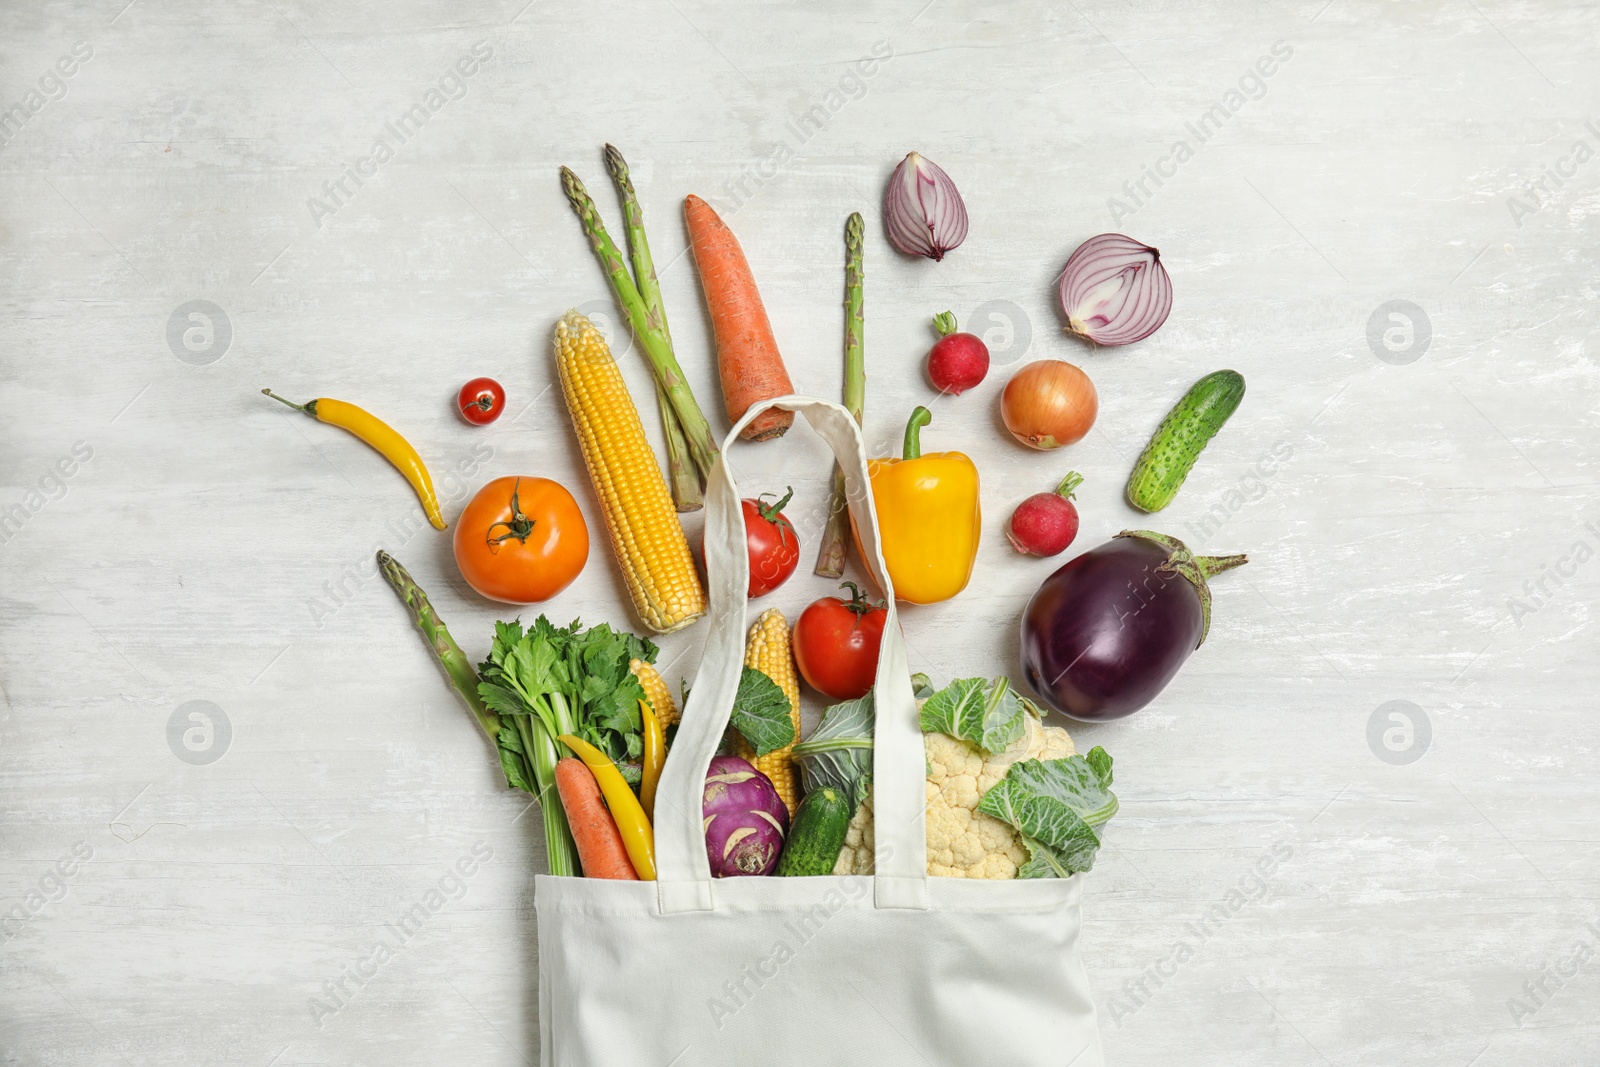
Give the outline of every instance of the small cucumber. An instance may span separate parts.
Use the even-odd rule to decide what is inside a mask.
[[[1143,512],[1158,512],[1170,504],[1202,451],[1237,408],[1245,393],[1245,380],[1234,370],[1221,370],[1200,378],[1168,413],[1136,462],[1127,485],[1126,495],[1129,503]]]
[[[827,787],[819,787],[806,794],[796,810],[775,874],[779,876],[819,876],[832,874],[845,842],[854,807],[841,791]]]

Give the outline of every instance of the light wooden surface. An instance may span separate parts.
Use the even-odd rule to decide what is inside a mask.
[[[1576,3],[984,4],[963,0],[827,5],[426,3],[176,5],[103,0],[10,8],[0,19],[0,103],[25,105],[0,153],[1,508],[23,507],[0,545],[0,910],[0,1064],[524,1064],[538,1056],[532,890],[539,834],[369,562],[381,545],[409,566],[474,657],[503,611],[467,594],[399,477],[357,442],[269,403],[259,389],[361,402],[404,430],[428,458],[454,510],[488,477],[535,472],[569,483],[599,528],[547,356],[551,324],[569,306],[609,310],[606,288],[556,182],[558,164],[575,166],[620,234],[599,147],[620,145],[642,194],[679,350],[707,410],[722,419],[678,204],[693,191],[722,206],[752,260],[798,388],[825,397],[840,390],[842,221],[853,208],[867,213],[868,438],[887,451],[911,405],[931,399],[918,367],[944,309],[989,330],[998,368],[977,392],[937,403],[928,447],[966,449],[982,466],[986,524],[977,580],[956,602],[905,612],[915,665],[940,677],[1015,672],[1017,612],[1052,564],[1015,557],[1000,533],[1013,502],[1082,470],[1080,549],[1146,524],[1253,561],[1217,581],[1213,635],[1157,703],[1129,720],[1072,731],[1114,753],[1122,806],[1089,887],[1083,945],[1113,1065],[1593,1064],[1600,1061],[1595,628],[1599,379],[1590,350],[1600,201],[1599,13]],[[1178,295],[1165,329],[1135,347],[1094,353],[1059,333],[1050,279],[1081,239],[1114,228],[1161,247]],[[1143,519],[1119,499],[1128,466],[1170,403],[1197,377],[1225,365],[1245,373],[1250,393],[1166,514]],[[1065,454],[1030,454],[1001,436],[996,397],[1021,349],[1085,366],[1103,400],[1096,432]],[[943,164],[966,194],[972,235],[939,265],[894,254],[877,210],[887,172],[911,148]],[[795,492],[809,566],[827,474],[820,443],[802,431],[736,455],[748,486]],[[475,847],[493,854],[336,1014],[309,1007]],[[580,581],[549,607],[558,619],[630,621],[611,559],[600,545]],[[511,412],[489,431],[462,426],[447,407],[461,381],[488,372],[507,385]],[[475,49],[489,54],[404,144],[384,130]],[[328,213],[307,206],[382,136],[394,154]],[[208,344],[177,309],[198,299],[222,309],[232,339]],[[670,680],[693,675],[699,632],[662,641]],[[771,600],[791,612],[830,589],[804,573]],[[181,744],[193,700],[211,703],[212,736]],[[68,78],[40,83],[79,41],[93,52]],[[1388,701],[1410,702],[1411,750],[1386,708]],[[624,364],[641,400],[648,379],[635,353]],[[1374,313],[1400,352],[1368,343]],[[1187,129],[1217,104],[1207,141]]]

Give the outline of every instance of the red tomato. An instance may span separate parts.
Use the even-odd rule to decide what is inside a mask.
[[[833,700],[852,700],[865,695],[874,684],[882,633],[886,619],[886,611],[881,601],[874,605],[854,583],[844,582],[853,594],[848,602],[836,597],[823,598],[813,603],[800,615],[793,632],[794,655],[799,672],[810,686]]]
[[[799,543],[793,526],[781,511],[792,497],[792,487],[784,497],[773,505],[765,505],[762,498],[742,500],[742,510],[746,527],[750,574],[748,598],[757,598],[771,592],[783,584],[795,571],[799,558]]]
[[[485,376],[469,380],[461,389],[457,399],[458,410],[467,421],[475,425],[486,425],[495,421],[503,411],[505,403],[505,392],[498,382]]]
[[[586,523],[572,494],[557,482],[537,477],[502,477],[489,482],[473,497],[456,522],[453,537],[454,556],[463,577],[472,588],[487,598],[513,604],[538,603],[556,595],[576,578],[588,560],[589,540]]]

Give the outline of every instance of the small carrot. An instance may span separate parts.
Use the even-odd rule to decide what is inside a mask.
[[[567,756],[557,762],[555,772],[557,789],[575,841],[584,876],[593,878],[639,880],[616,825],[603,801],[601,792],[593,774],[581,760]]]
[[[781,357],[760,295],[740,244],[726,224],[706,202],[692,194],[685,199],[685,214],[692,248],[713,327],[722,390],[729,420],[736,423],[753,404],[793,392],[793,385]],[[780,437],[793,423],[793,412],[772,410],[758,417],[740,435],[749,441]]]

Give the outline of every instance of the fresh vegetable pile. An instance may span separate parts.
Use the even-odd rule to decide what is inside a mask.
[[[959,679],[936,691],[920,677],[920,716],[927,758],[928,872],[939,876],[998,879],[1063,877],[1089,870],[1116,805],[1110,757],[1100,747],[1080,756],[1065,729],[1044,723],[1049,709],[1083,720],[1117,719],[1149,704],[1208,635],[1212,577],[1247,561],[1243,555],[1203,556],[1158,531],[1124,531],[1037,580],[985,576],[988,595],[1015,595],[1021,612],[1021,672],[1039,705],[1002,677]],[[556,626],[547,616],[497,623],[476,669],[403,566],[381,551],[377,563],[492,746],[508,786],[533,794],[541,809],[551,874],[652,880],[654,798],[680,716],[651,640],[609,624]],[[707,859],[717,877],[858,875],[873,871],[872,783],[873,692],[886,605],[855,582],[842,581],[849,597],[818,595],[793,622],[772,608],[754,620],[724,747],[707,771],[703,799]],[[554,325],[550,364],[590,481],[591,499],[639,624],[659,635],[690,627],[708,610],[705,585],[678,514],[700,508],[720,437],[690,388],[671,335],[638,193],[621,152],[607,144],[603,162],[619,198],[626,252],[611,238],[595,201],[573,169],[560,168],[560,185],[650,373],[666,451],[657,457],[608,340],[588,317],[570,310]],[[884,560],[897,599],[930,606],[957,598],[973,583],[983,534],[979,466],[959,446],[996,422],[970,399],[992,372],[988,346],[947,311],[932,317],[938,336],[923,365],[930,401],[909,413],[900,453],[868,462]],[[468,588],[491,601],[528,606],[562,597],[590,561],[590,532],[574,493],[547,476],[509,474],[487,481],[454,519],[452,557]],[[729,426],[762,402],[796,391],[745,246],[710,203],[688,194],[682,206]],[[1175,288],[1160,251],[1123,234],[1097,234],[1081,242],[1053,287],[1066,332],[1100,352],[1146,341],[1170,318]],[[1126,502],[1142,514],[1170,508],[1204,450],[1242,404],[1246,383],[1235,370],[1206,374],[1170,408],[1126,478]],[[1074,446],[1095,428],[1100,396],[1088,371],[1052,357],[1020,366],[997,391],[999,421],[1026,456]],[[896,250],[938,271],[969,236],[968,209],[950,173],[914,151],[895,167],[884,197],[881,233]],[[1073,545],[1084,519],[1073,496],[1084,476],[1058,468],[1009,514],[1002,531],[1022,557],[1055,557]],[[786,514],[793,488],[743,501],[752,600],[793,582],[805,546]],[[323,397],[299,405],[262,390],[299,411],[349,432],[382,454],[406,477],[434,528],[448,525],[422,455],[397,431],[357,405]],[[866,220],[856,211],[844,223],[843,401],[859,426],[864,421]],[[862,550],[836,469],[814,570],[833,585]],[[492,432],[508,400],[498,380],[480,375],[456,389],[451,404],[470,433]],[[745,441],[774,441],[792,428],[793,413],[771,409],[743,428]],[[818,725],[802,738],[802,684],[830,702]],[[928,426],[946,451],[922,451]]]

